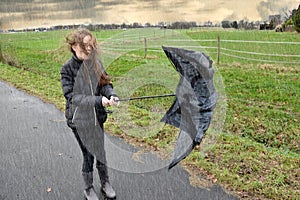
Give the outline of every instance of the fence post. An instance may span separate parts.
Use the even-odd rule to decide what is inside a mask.
[[[217,64],[221,63],[220,62],[220,37],[218,34],[217,43],[218,41],[217,48]]]
[[[147,40],[148,39],[144,38],[144,58],[148,57],[147,56]]]
[[[2,63],[6,63],[6,62],[2,53],[2,50],[0,45],[0,62]]]

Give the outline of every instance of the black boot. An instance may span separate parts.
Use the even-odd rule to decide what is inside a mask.
[[[101,190],[107,198],[112,199],[116,198],[116,194],[113,188],[109,182],[109,179],[107,171],[107,166],[104,164],[100,163],[97,167],[99,176],[100,177],[101,185]]]
[[[98,198],[96,193],[95,192],[93,185],[93,172],[87,172],[89,173],[84,172],[82,173],[85,186],[84,195],[87,200],[99,200],[99,198]]]

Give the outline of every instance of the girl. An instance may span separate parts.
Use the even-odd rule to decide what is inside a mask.
[[[114,90],[111,82],[100,61],[97,57],[97,43],[96,39],[88,29],[79,29],[66,38],[69,49],[73,55],[61,68],[61,81],[63,93],[66,100],[66,104],[65,115],[67,120],[67,124],[72,130],[83,154],[82,174],[85,185],[84,194],[86,199],[90,199],[94,200],[98,199],[93,186],[93,171],[94,157],[96,157],[96,166],[101,182],[101,190],[107,198],[115,198],[116,194],[110,183],[107,171],[106,158],[104,147],[104,135],[103,124],[106,120],[107,116],[106,107],[119,104],[119,100]]]

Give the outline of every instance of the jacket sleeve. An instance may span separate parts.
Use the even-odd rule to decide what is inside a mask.
[[[63,94],[66,100],[69,102],[71,101],[73,94],[74,78],[70,69],[69,69],[67,64],[66,64],[62,66],[61,71],[61,82]]]
[[[95,96],[82,94],[78,94],[75,92],[72,99],[72,103],[75,105],[80,106],[78,105],[83,106],[100,106],[98,105],[102,106],[102,96]]]
[[[100,88],[100,94],[108,98],[112,97],[110,96],[114,96],[118,97],[116,93],[113,88],[113,85],[112,84],[108,84],[106,85],[105,85]]]

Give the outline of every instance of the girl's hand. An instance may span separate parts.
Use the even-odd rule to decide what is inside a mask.
[[[104,95],[102,98],[102,104],[104,107],[112,105],[111,104],[111,100],[107,99]]]
[[[111,96],[110,101],[110,105],[117,105],[117,107],[120,103],[119,98],[114,96]]]

